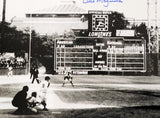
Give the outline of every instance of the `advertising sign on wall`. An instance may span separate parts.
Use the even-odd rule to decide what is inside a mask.
[[[134,37],[135,35],[135,30],[116,30],[116,36],[130,37]]]

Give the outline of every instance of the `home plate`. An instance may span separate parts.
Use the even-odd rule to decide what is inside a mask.
[[[52,114],[61,114],[61,112],[52,112]]]

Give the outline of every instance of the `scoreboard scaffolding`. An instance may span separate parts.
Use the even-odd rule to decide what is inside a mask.
[[[90,71],[96,71],[117,72],[146,72],[146,52],[145,48],[146,44],[145,40],[141,39],[134,38],[120,37],[104,37],[100,38],[96,37],[78,37],[74,39],[73,39],[64,38],[56,39],[55,43],[54,62],[55,62],[54,67],[55,71],[59,74],[63,74],[66,70],[71,70],[75,74],[86,74]]]

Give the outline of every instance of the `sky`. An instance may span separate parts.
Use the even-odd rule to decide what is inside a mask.
[[[123,13],[126,18],[137,19],[147,19],[147,0],[121,0],[122,2],[123,3],[116,2],[118,3],[110,3],[108,7],[104,7],[104,3],[96,3],[98,2],[92,3],[88,3],[84,4],[83,1],[85,1],[86,2],[90,0],[74,0],[76,1],[76,5],[79,6],[84,9],[89,10],[87,9],[97,10],[116,11]],[[63,0],[61,0],[55,1],[57,0],[6,0],[6,20],[9,21],[13,18],[15,17],[19,18],[23,18],[25,17],[25,13],[33,11],[35,11],[46,8],[55,7],[53,6],[61,3],[59,2]],[[155,17],[155,0],[150,0],[150,20],[151,18],[154,19]],[[0,22],[2,18],[2,16],[3,0],[0,0]],[[158,6],[160,6],[160,2],[159,0],[157,0],[158,2]],[[159,7],[157,11],[159,12],[156,14],[159,14],[160,8],[160,7]],[[157,17],[160,18],[160,16]],[[96,1],[98,0],[94,0]],[[102,1],[104,0],[100,0]]]

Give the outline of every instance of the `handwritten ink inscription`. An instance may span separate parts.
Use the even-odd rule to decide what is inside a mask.
[[[102,3],[104,7],[108,7],[110,3],[123,3],[123,1],[121,0],[83,0],[83,4],[94,3]]]

